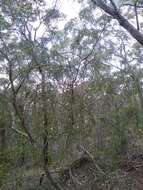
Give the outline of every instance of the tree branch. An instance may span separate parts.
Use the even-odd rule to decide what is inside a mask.
[[[135,39],[142,45],[143,45],[143,34],[139,31],[131,24],[130,23],[127,19],[120,14],[119,11],[117,11],[104,3],[102,0],[92,0],[93,4],[95,4],[111,16],[118,21],[121,26],[127,31],[131,34],[131,36]]]

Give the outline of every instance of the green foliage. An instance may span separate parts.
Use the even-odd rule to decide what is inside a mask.
[[[127,117],[125,121],[123,116],[124,114],[124,113],[120,111],[121,112],[117,112],[113,114],[114,124],[112,128],[112,136],[111,140],[112,144],[112,149],[113,155],[120,155],[125,153],[126,152],[127,140],[127,127],[126,129],[127,125]]]
[[[0,17],[0,29],[2,30],[6,28],[9,28],[10,26],[10,25],[1,14]]]
[[[6,150],[1,152],[0,153],[0,187],[4,182],[5,179],[6,181],[7,175],[8,174],[10,167],[11,169],[11,160],[9,156],[10,154],[11,153],[6,151]]]
[[[125,129],[121,129],[121,125],[118,129],[114,130],[113,134],[112,141],[113,155],[114,153],[117,154],[121,154],[125,152],[127,143],[127,138],[125,134]]]

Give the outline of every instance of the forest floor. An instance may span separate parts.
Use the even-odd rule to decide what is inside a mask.
[[[123,160],[120,166],[117,170],[107,174],[108,173],[101,172],[98,167],[92,160],[86,157],[82,157],[66,167],[65,169],[58,171],[58,177],[53,173],[54,178],[63,185],[64,189],[69,190],[143,190],[143,154],[135,155],[129,160]],[[41,175],[43,173],[42,169],[37,167],[33,168],[22,168],[17,168],[16,170],[9,174],[9,182],[7,179],[7,183],[0,188],[0,190],[45,190],[47,189],[54,190],[45,176],[42,180],[42,182],[40,185]]]
[[[115,168],[113,161],[107,157],[107,155],[101,158],[97,157],[97,158],[93,157],[87,150],[90,149],[83,149],[83,154],[73,161],[69,162],[64,166],[60,168],[51,168],[50,171],[54,179],[62,186],[64,190],[143,190],[143,142],[142,137],[136,136],[135,138],[133,133],[128,140],[128,145],[126,153],[122,154],[118,159],[119,160],[114,160],[118,163]],[[54,190],[46,176],[44,176],[43,168],[39,164],[39,166],[35,165],[32,167],[28,166],[24,166],[20,167],[14,167],[9,173],[2,187],[0,187],[0,190]],[[111,166],[113,167],[111,170]]]

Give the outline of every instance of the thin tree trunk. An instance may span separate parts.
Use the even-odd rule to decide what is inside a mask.
[[[137,77],[133,72],[131,76],[135,84],[135,86],[137,90],[140,101],[140,103],[142,111],[143,111],[143,94],[140,82],[138,77]]]
[[[71,159],[73,155],[73,144],[72,146],[73,132],[75,123],[74,112],[74,106],[75,102],[74,91],[73,81],[70,86],[69,93],[69,106],[70,108],[69,113],[69,117],[68,115],[69,119],[68,128],[68,133],[66,141],[66,145],[65,149],[66,149],[67,158],[68,160],[70,156]]]
[[[46,90],[46,86],[45,71],[40,67],[39,66],[39,71],[41,75],[42,94],[42,104],[43,120],[43,153],[44,169],[45,173],[47,178],[50,182],[53,187],[57,190],[62,190],[62,189],[58,183],[54,180],[49,170],[48,163],[48,144],[49,146],[48,141],[48,124],[47,109],[47,105]]]
[[[22,86],[23,85],[20,85],[18,90],[15,89],[13,81],[13,70],[11,61],[9,61],[9,78],[11,86],[12,94],[12,103],[15,113],[18,117],[20,121],[21,127],[27,135],[29,139],[31,144],[34,145],[34,140],[30,132],[27,128],[25,121],[24,113],[22,112],[21,111],[18,106],[17,101],[17,94],[19,90]],[[7,59],[9,60],[8,57]]]
[[[3,125],[2,127],[1,125],[0,130],[0,152],[4,152],[2,151],[5,150],[6,144],[6,131]]]

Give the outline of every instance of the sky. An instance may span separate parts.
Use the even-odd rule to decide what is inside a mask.
[[[71,19],[75,18],[76,16],[77,18],[81,7],[81,4],[78,3],[77,0],[57,0],[58,4],[57,2],[57,6],[59,10],[59,11],[65,15],[66,15],[66,19],[62,20],[62,22],[59,22],[59,29],[63,29],[65,24]]]
[[[78,1],[71,0],[57,0],[60,2],[58,4],[60,5],[58,6],[61,12],[63,12],[66,16],[67,14],[67,18],[70,19],[74,18],[74,17],[78,16],[78,15],[80,8],[80,4],[76,2]]]

